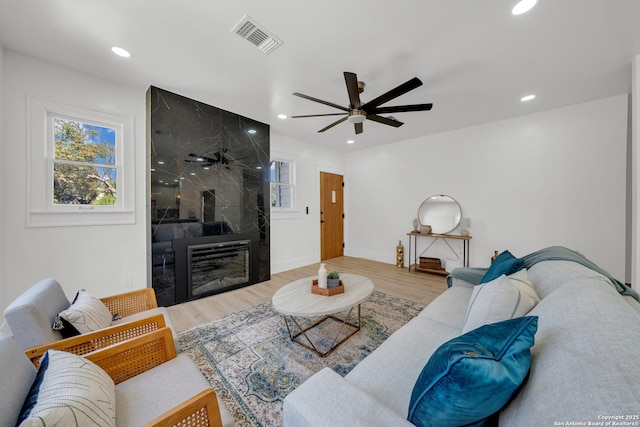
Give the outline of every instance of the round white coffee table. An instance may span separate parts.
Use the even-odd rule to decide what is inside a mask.
[[[344,293],[328,296],[324,296],[312,293],[311,289],[312,281],[317,277],[309,277],[297,280],[281,288],[273,295],[272,302],[274,309],[283,315],[291,340],[315,352],[323,358],[354,334],[360,330],[361,304],[372,292],[374,288],[372,281],[364,276],[344,273],[339,276],[344,285]],[[342,323],[330,346],[327,350],[321,351],[306,333],[328,319],[333,319]],[[303,329],[296,318],[305,318],[323,316],[317,321]],[[357,324],[347,321],[348,317],[357,306]],[[354,330],[339,340],[345,327],[350,327]],[[344,318],[335,317],[335,313],[349,310]],[[294,328],[289,325],[290,320],[299,332],[294,333]],[[301,336],[307,341],[302,341]]]

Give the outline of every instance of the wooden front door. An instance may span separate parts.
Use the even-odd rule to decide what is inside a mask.
[[[321,260],[333,258],[344,255],[344,250],[343,246],[344,240],[344,212],[343,189],[343,176],[329,173],[320,172],[320,212]]]

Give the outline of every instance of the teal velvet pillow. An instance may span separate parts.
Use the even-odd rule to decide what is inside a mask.
[[[479,283],[487,283],[499,277],[503,274],[508,275],[515,273],[524,267],[524,263],[523,259],[515,258],[507,249],[498,255],[485,274]]]
[[[511,319],[483,326],[449,341],[438,348],[424,367],[415,384],[412,392],[407,419],[417,426],[457,427],[469,425],[484,421],[502,408],[514,395],[528,374],[531,360],[530,349],[534,343],[534,336],[537,329],[537,315]]]

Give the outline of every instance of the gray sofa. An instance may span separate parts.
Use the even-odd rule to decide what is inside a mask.
[[[531,366],[529,375],[515,396],[499,413],[499,426],[552,426],[567,422],[592,423],[611,421],[639,422],[640,405],[640,304],[631,296],[623,296],[613,282],[603,275],[577,262],[561,260],[547,260],[530,265],[527,273],[540,301],[527,315],[538,316],[538,327],[531,353]],[[320,426],[411,426],[407,418],[412,389],[422,369],[436,349],[445,342],[461,334],[474,286],[464,280],[454,279],[451,287],[425,308],[419,315],[389,337],[385,342],[344,377],[327,368],[320,371],[287,396],[284,402],[284,425],[293,427]]]

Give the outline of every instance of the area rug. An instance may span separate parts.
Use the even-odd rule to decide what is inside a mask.
[[[414,317],[425,306],[406,300],[375,291],[362,305],[361,316],[361,330],[351,337],[330,354],[322,358],[297,343],[291,342],[283,317],[273,310],[271,303],[262,304],[180,333],[180,352],[185,353],[195,362],[232,415],[237,426],[283,426],[282,406],[285,396],[323,367],[328,367],[344,376],[395,331]],[[312,340],[321,346],[329,345],[338,332],[338,321],[325,321],[316,328]],[[348,320],[357,320],[357,310],[353,311]],[[308,324],[317,319],[307,319]]]

